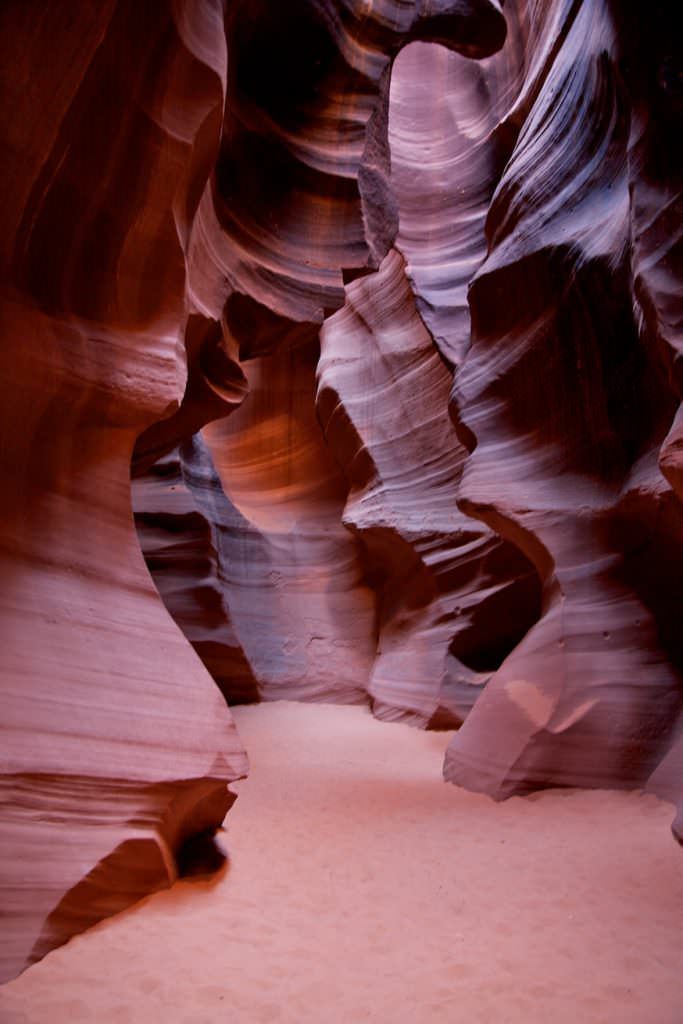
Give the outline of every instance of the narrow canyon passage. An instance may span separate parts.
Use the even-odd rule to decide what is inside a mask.
[[[492,1024],[680,1024],[683,888],[679,849],[670,839],[671,806],[648,794],[557,789],[499,804],[440,781],[444,751],[452,735],[379,722],[364,707],[276,703],[236,707],[233,715],[252,762],[250,776],[232,787],[240,793],[222,835],[231,860],[215,880],[184,880],[70,941],[0,990],[0,1020],[5,1024],[156,1024],[216,1024],[223,1021],[293,1024],[389,1024]]]
[[[683,84],[681,0],[352,0],[5,0],[0,3],[0,639],[0,987],[0,1024],[85,1022],[415,1024],[682,1024],[683,839]],[[218,874],[188,878],[188,861],[222,830],[230,855]]]

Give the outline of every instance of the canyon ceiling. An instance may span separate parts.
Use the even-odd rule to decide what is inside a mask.
[[[226,785],[247,773],[247,758],[231,720],[229,703],[280,699],[369,703],[379,719],[456,730],[443,766],[446,780],[500,798],[545,786],[644,787],[678,805],[673,832],[683,842],[683,79],[680,17],[672,0],[399,0],[5,0],[0,9],[2,64],[2,516],[1,977],[10,978],[71,935],[175,879],[190,838],[216,830],[234,798]]]

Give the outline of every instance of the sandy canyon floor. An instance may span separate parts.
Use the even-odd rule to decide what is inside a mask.
[[[223,841],[230,853],[229,865],[213,880],[185,880],[73,940],[0,990],[0,1019],[3,1023],[194,1024],[277,1022],[284,1024],[438,1024],[680,1024],[683,1020],[683,853],[669,837],[672,808],[650,796],[609,792],[551,791],[501,804],[441,783],[440,768],[449,733],[428,733],[376,722],[365,708],[281,703],[237,708],[234,715],[252,760],[251,777],[235,786],[240,796],[228,817]]]

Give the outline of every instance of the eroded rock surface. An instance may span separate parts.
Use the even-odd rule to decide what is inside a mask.
[[[364,546],[341,523],[349,482],[326,447],[315,413],[315,368],[319,350],[317,336],[322,320],[345,302],[345,282],[374,270],[392,243],[398,227],[397,193],[390,179],[389,93],[392,62],[403,46],[416,40],[438,39],[466,65],[499,49],[507,30],[498,4],[483,0],[464,3],[415,4],[298,2],[286,10],[273,3],[228,6],[226,21],[229,61],[228,93],[220,153],[193,226],[190,247],[190,298],[199,317],[220,319],[224,345],[248,380],[251,392],[239,409],[216,412],[215,403],[197,402],[193,359],[183,412],[152,429],[138,446],[135,475],[149,453],[169,451],[170,442],[186,441],[191,423],[214,421],[202,431],[239,527],[223,534],[214,572],[222,576],[225,627],[233,630],[262,697],[366,701],[377,645],[376,594]],[[193,643],[198,636],[197,620],[203,616],[197,579],[181,589],[170,581],[176,571],[151,536],[161,523],[136,483],[143,550],[171,610]],[[178,552],[191,550],[193,538],[174,532]],[[229,680],[220,680],[230,698]]]
[[[677,201],[672,188],[679,171],[663,143],[661,163],[652,161],[649,117],[680,121],[680,94],[671,97],[656,47],[643,59],[635,28],[603,2],[576,4],[556,2],[548,10],[529,5],[532,36],[541,59],[531,63],[511,117],[520,127],[517,142],[493,198],[487,221],[489,253],[470,286],[471,344],[454,384],[454,410],[460,433],[472,446],[458,497],[462,510],[483,520],[526,552],[544,583],[543,615],[501,667],[449,749],[444,772],[450,780],[500,796],[546,784],[623,786],[644,784],[666,751],[681,710],[681,648],[672,626],[683,610],[680,573],[671,574],[671,551],[680,559],[681,506],[657,462],[661,451],[666,468],[672,447],[667,440],[680,388],[671,369],[671,329],[680,313],[673,299],[680,231],[668,219]],[[637,90],[650,89],[644,116]]]
[[[222,554],[229,577],[226,593],[246,652],[264,699],[328,700],[338,703],[364,702],[375,649],[374,596],[365,581],[360,546],[341,524],[348,485],[325,443],[315,413],[315,372],[318,356],[318,344],[291,347],[244,363],[251,394],[231,417],[209,424],[201,434],[212,456],[225,493],[240,521],[225,539]]]
[[[647,786],[683,807],[681,646],[683,517],[681,154],[683,107],[676,4],[663,0],[650,8],[600,0],[508,0],[504,16],[497,0],[257,0],[34,5],[11,0],[2,6],[2,436],[2,612],[3,976],[10,976],[70,935],[174,878],[185,841],[218,827],[232,799],[226,785],[247,769],[225,699],[371,700],[377,715],[431,725],[463,723],[446,756],[446,778],[499,797],[545,785]],[[130,460],[138,534],[157,589],[145,569],[131,513]]]
[[[495,0],[419,3],[249,4],[203,0],[150,6],[110,0],[95,10],[67,4],[3,4],[3,377],[3,470],[12,487],[3,508],[3,714],[4,883],[3,974],[10,975],[79,928],[173,878],[175,853],[188,835],[218,826],[231,800],[225,783],[245,773],[245,760],[224,701],[164,609],[144,567],[131,519],[128,469],[134,445],[138,520],[160,589],[225,691],[248,698],[284,677],[295,695],[315,696],[324,667],[334,699],[362,698],[374,645],[373,611],[359,566],[358,545],[335,515],[346,499],[343,477],[314,428],[315,333],[327,310],[343,304],[344,273],[376,266],[395,235],[396,210],[389,183],[387,120],[391,60],[410,39],[436,39],[475,58],[501,47],[506,25]],[[270,496],[289,510],[282,520],[265,525],[263,495],[252,501],[250,472],[221,492],[206,444],[193,436],[205,423],[240,404],[249,377],[254,394],[275,395],[272,439],[289,438],[288,418],[306,424],[284,460],[265,451],[259,472],[269,479],[310,447],[313,473],[329,466],[298,495],[288,479]],[[293,377],[271,352],[282,345],[310,368]],[[276,361],[243,373],[239,362],[253,355]],[[242,438],[222,451],[250,450],[248,413]],[[268,573],[265,593],[252,585],[259,572]],[[295,418],[291,401],[308,393]],[[280,643],[294,632],[294,650]]]
[[[162,605],[143,562],[130,512],[130,460],[137,433],[178,404],[184,387],[185,269],[186,229],[219,136],[202,130],[224,107],[226,64],[220,5],[205,2],[159,7],[123,2],[95,6],[4,4],[1,11],[3,163],[2,294],[2,474],[7,486],[2,505],[1,765],[2,817],[0,974],[8,978],[74,933],[176,877],[175,853],[188,835],[219,826],[233,798],[226,785],[246,772],[246,759],[222,696]]]
[[[491,672],[535,620],[538,613],[537,576],[521,554],[487,528],[465,516],[457,507],[458,487],[466,454],[445,411],[453,378],[416,311],[400,255],[392,251],[375,274],[348,285],[345,307],[326,322],[321,333],[322,354],[319,366],[318,410],[326,437],[348,474],[351,488],[343,515],[344,525],[364,542],[371,576],[378,593],[378,650],[368,688],[376,715],[390,719],[402,718],[423,726],[436,718],[442,723],[460,724]]]

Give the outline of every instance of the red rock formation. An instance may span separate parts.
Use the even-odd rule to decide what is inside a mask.
[[[315,414],[315,369],[319,350],[316,344],[286,349],[243,364],[251,387],[248,399],[231,417],[211,424],[201,433],[213,457],[226,497],[236,511],[235,526],[221,550],[229,579],[225,591],[246,655],[265,699],[327,700],[342,703],[364,701],[375,646],[373,594],[364,583],[359,547],[340,522],[348,486],[325,445]]]
[[[225,782],[242,774],[246,765],[223,700],[165,613],[145,571],[131,522],[128,466],[135,438],[144,431],[134,459],[141,521],[158,558],[160,515],[169,531],[188,515],[208,556],[182,568],[188,587],[165,589],[181,620],[194,600],[194,575],[209,566],[205,620],[193,622],[195,644],[207,660],[229,657],[252,687],[251,665],[234,642],[222,593],[232,590],[238,620],[243,576],[233,567],[224,575],[212,554],[235,526],[200,443],[189,440],[197,429],[244,394],[238,357],[266,352],[343,300],[343,270],[375,265],[393,238],[396,218],[388,183],[387,113],[390,60],[408,39],[437,38],[473,57],[489,53],[504,41],[504,21],[495,0],[412,4],[298,3],[286,12],[276,3],[222,5],[218,0],[147,5],[110,0],[96,10],[49,2],[38,11],[14,1],[3,6],[3,295],[3,471],[13,486],[3,508],[5,732],[2,766],[9,848],[4,886],[11,893],[3,971],[8,975],[78,929],[174,876],[173,854],[186,834],[218,825],[230,801]],[[345,499],[332,475],[322,486],[324,515],[308,538],[322,569],[311,595],[341,609],[348,598],[325,593],[328,566],[356,547],[339,525],[332,540],[331,508]],[[299,559],[269,537],[261,544],[250,524],[242,552],[267,551],[295,588]],[[184,340],[192,369],[184,403],[164,427],[154,425],[177,407],[185,379]],[[310,613],[310,642],[322,642],[316,661],[329,663],[329,632],[315,633]],[[348,655],[349,693],[363,691],[363,679]],[[312,431],[313,365],[309,364],[309,400],[300,420]],[[365,625],[359,645],[349,624],[354,658],[373,637]],[[169,544],[163,554],[180,565],[184,552]],[[172,468],[182,486],[171,484],[164,472]],[[354,553],[345,556],[355,578]]]
[[[241,517],[225,497],[210,456],[197,430],[211,418],[227,416],[245,397],[248,387],[231,336],[217,323],[195,315],[189,320],[186,338],[188,381],[181,405],[173,415],[150,426],[138,439],[132,461],[133,504],[138,536],[149,569],[166,606],[195,649],[228,700],[235,702],[258,699],[259,689],[232,620],[227,594],[228,582],[235,572],[222,552],[232,534],[241,527]],[[246,557],[238,561],[256,565],[261,560],[254,545]]]
[[[2,505],[2,805],[2,977],[9,977],[70,935],[176,877],[175,854],[187,835],[219,826],[233,798],[225,783],[246,773],[246,761],[223,699],[159,601],[139,550],[130,512],[129,464],[136,434],[171,410],[181,397],[185,373],[182,344],[186,315],[184,251],[193,210],[215,153],[224,99],[226,58],[219,5],[208,1],[168,6],[110,2],[99,6],[5,3],[1,11],[3,176],[2,233],[2,473],[7,485]]]
[[[231,582],[225,575],[230,560],[222,555],[228,538],[239,526],[239,517],[225,497],[211,459],[199,434],[154,463],[147,474],[134,480],[133,495],[137,531],[147,564],[166,607],[191,643],[225,696],[232,704],[259,700],[259,688],[230,615],[228,592]],[[250,552],[249,564],[256,565],[255,552]]]
[[[541,785],[647,785],[680,805],[675,831],[683,837],[682,576],[683,415],[681,411],[681,93],[675,4],[659,0],[650,12],[611,0],[509,0],[504,20],[498,0],[281,0],[67,3],[8,1],[0,9],[2,64],[2,474],[2,666],[3,976],[9,976],[75,932],[173,878],[186,839],[218,826],[232,799],[227,786],[246,766],[224,699],[168,615],[145,569],[131,516],[130,459],[139,534],[165,603],[229,699],[292,698],[373,701],[377,714],[425,723],[461,721],[491,676],[447,753],[445,777],[499,797]]]
[[[557,1],[549,11],[530,6],[535,45],[543,59],[533,63],[509,120],[522,128],[488,215],[489,254],[471,286],[472,334],[468,354],[454,382],[455,411],[462,437],[476,444],[465,466],[459,505],[517,544],[535,564],[544,585],[543,616],[499,670],[451,746],[445,765],[446,778],[500,797],[543,784],[623,786],[643,784],[664,754],[681,707],[680,646],[671,626],[683,606],[680,573],[672,574],[669,550],[680,550],[681,508],[656,463],[675,408],[657,331],[666,332],[667,315],[658,317],[654,331],[646,316],[633,317],[633,296],[647,295],[670,316],[673,269],[665,254],[675,244],[661,224],[671,197],[648,186],[644,160],[634,159],[643,120],[625,90],[620,70],[636,40],[621,30],[606,3],[570,4]],[[643,190],[648,197],[647,213],[637,199]],[[644,264],[644,235],[652,231]]]
[[[264,698],[364,700],[377,639],[371,595],[362,579],[361,547],[340,524],[348,484],[325,448],[314,413],[316,335],[323,316],[344,302],[344,281],[375,266],[395,236],[397,211],[389,182],[388,110],[390,61],[407,40],[434,37],[472,57],[487,54],[501,44],[506,28],[496,3],[398,5],[339,4],[337,9],[299,1],[285,10],[273,2],[229,7],[226,28],[231,60],[222,146],[211,184],[202,197],[190,244],[190,297],[201,317],[222,318],[225,345],[252,383],[254,393],[228,421],[208,427],[204,433],[232,509],[230,530],[223,530],[214,572],[223,578],[223,628],[233,632]],[[193,643],[202,632],[200,576],[179,585],[178,564],[166,542],[161,550],[148,531],[159,529],[160,517],[135,485],[143,548],[169,608]],[[192,381],[206,378],[191,357],[188,393],[178,416],[153,427],[139,443],[136,474],[153,451],[161,454],[202,424],[230,411],[208,404]],[[186,571],[193,538],[180,536],[177,516],[172,535]],[[241,682],[220,678],[227,696],[241,700]]]
[[[399,228],[396,246],[405,258],[407,274],[415,293],[417,310],[444,359],[453,367],[460,364],[469,346],[470,322],[467,294],[468,285],[486,256],[485,220],[493,193],[511,149],[509,133],[501,129],[501,121],[519,91],[527,57],[519,10],[508,11],[509,33],[504,49],[489,59],[475,62],[440,47],[417,43],[408,46],[397,58],[392,72],[389,132],[392,162],[392,185],[399,207]]]
[[[538,614],[535,572],[520,553],[483,526],[461,514],[456,504],[465,453],[446,414],[452,377],[416,312],[400,255],[392,252],[377,273],[348,285],[346,307],[327,321],[321,333],[318,410],[328,441],[347,471],[351,486],[342,521],[367,547],[372,578],[378,590],[378,651],[369,685],[375,713],[385,719],[405,719],[424,726],[433,719],[454,724],[462,721],[492,669],[525,632]]]
[[[339,0],[323,3],[312,0],[292,0],[285,6],[272,0],[229,4],[225,30],[231,55],[223,139],[211,190],[203,195],[192,239],[192,297],[199,311],[220,318],[226,300],[235,293],[246,296],[255,318],[260,314],[274,329],[276,317],[321,324],[326,309],[338,308],[344,301],[343,274],[377,266],[396,234],[396,211],[389,185],[389,152],[387,130],[391,60],[410,39],[434,39],[471,57],[483,57],[499,49],[505,39],[505,23],[497,0],[431,0],[405,3],[394,0]]]

